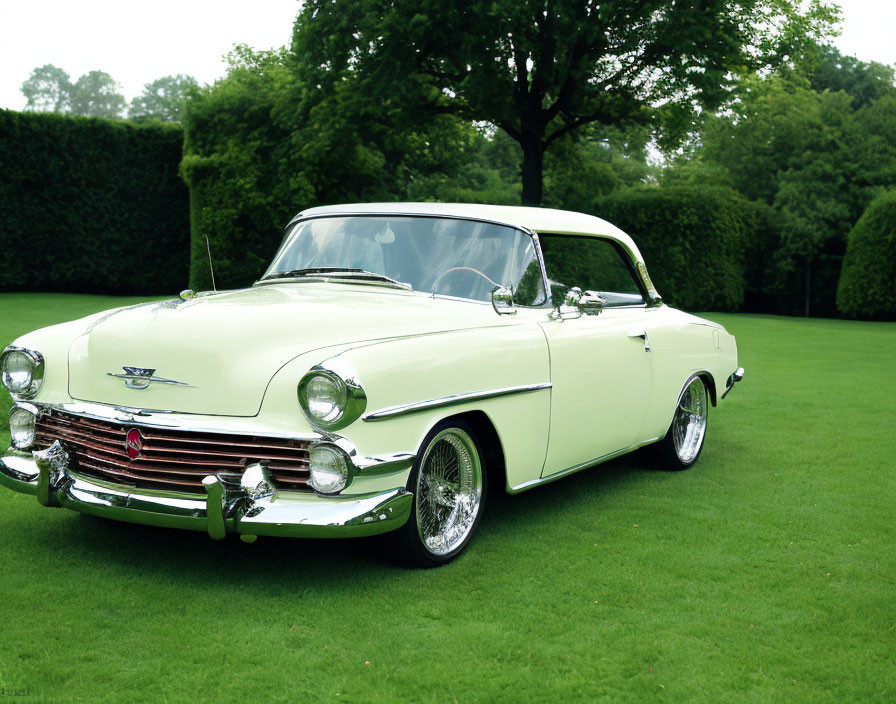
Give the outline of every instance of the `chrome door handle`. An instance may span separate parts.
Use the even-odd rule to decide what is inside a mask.
[[[637,329],[629,330],[626,335],[630,338],[640,338],[644,340],[644,351],[648,354],[651,350],[648,334],[646,330],[642,328]]]

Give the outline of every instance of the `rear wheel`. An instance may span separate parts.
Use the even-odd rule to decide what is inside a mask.
[[[414,495],[414,506],[409,520],[395,535],[396,545],[400,559],[406,563],[424,567],[435,567],[451,561],[463,551],[471,539],[482,515],[486,494],[486,474],[482,465],[482,454],[471,427],[462,420],[439,423],[428,435],[422,445],[409,480],[408,488]]]
[[[709,402],[707,389],[701,377],[691,377],[683,389],[670,426],[664,439],[656,445],[657,459],[663,468],[673,470],[687,469],[697,461],[702,450],[706,435]]]

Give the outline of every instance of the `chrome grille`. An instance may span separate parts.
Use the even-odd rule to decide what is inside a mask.
[[[267,460],[272,480],[278,486],[285,489],[309,491],[308,442],[296,439],[186,431],[166,428],[148,427],[82,417],[58,411],[42,413],[37,423],[36,447],[43,449],[59,439],[76,461],[72,468],[79,473],[137,487],[204,493],[202,479],[211,473],[236,481],[249,464]],[[136,427],[143,437],[141,456],[135,459],[129,457],[126,446],[127,432]]]

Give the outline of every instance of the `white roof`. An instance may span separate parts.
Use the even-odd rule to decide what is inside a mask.
[[[612,224],[599,218],[581,213],[547,208],[474,204],[438,203],[358,203],[317,207],[302,211],[297,217],[346,214],[372,214],[449,216],[483,220],[524,228],[540,233],[570,234],[607,237],[618,241],[630,250],[638,261],[644,261],[632,238]]]

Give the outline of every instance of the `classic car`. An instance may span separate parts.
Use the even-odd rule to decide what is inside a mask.
[[[539,208],[435,204],[368,204],[312,208],[294,217],[267,272],[250,289],[182,293],[175,299],[121,308],[26,334],[1,352],[0,377],[15,401],[9,417],[12,446],[0,462],[0,482],[14,490],[35,495],[40,504],[137,523],[200,530],[217,539],[236,533],[248,543],[260,536],[350,537],[387,533],[401,558],[424,567],[445,564],[465,549],[482,517],[488,491],[522,492],[652,443],[664,468],[683,469],[695,464],[705,441],[708,413],[742,377],[734,338],[720,325],[663,305],[633,239],[606,221],[584,214]]]

